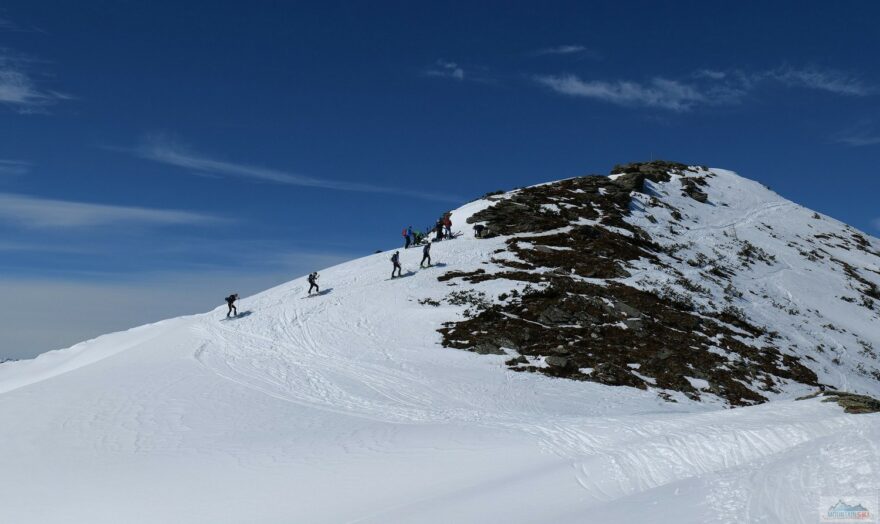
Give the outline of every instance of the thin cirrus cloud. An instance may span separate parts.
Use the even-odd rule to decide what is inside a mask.
[[[662,78],[654,78],[647,84],[625,81],[610,82],[597,80],[585,81],[574,75],[563,75],[561,76],[543,76],[535,78],[539,83],[558,93],[570,96],[591,98],[624,106],[637,106],[654,107],[678,111],[685,111],[698,104],[705,102],[705,95],[693,87],[676,81]]]
[[[534,57],[547,56],[572,56],[592,58],[600,58],[599,53],[594,50],[581,45],[577,45],[569,44],[543,48],[531,52],[529,55]]]
[[[812,68],[808,69],[780,68],[766,73],[768,78],[792,87],[799,87],[829,92],[841,95],[864,96],[872,94],[875,90],[853,75],[838,71],[825,71]]]
[[[760,71],[748,71],[739,69],[731,70],[717,70],[705,69],[694,72],[691,76],[695,79],[700,80],[714,81],[745,91],[753,89],[763,84],[770,84],[774,83],[793,88],[801,88],[822,91],[840,95],[859,96],[865,96],[873,94],[876,90],[855,75],[845,72],[831,69],[825,70],[814,67],[802,68],[796,68],[789,66],[783,66],[777,68]]]
[[[860,147],[876,145],[880,144],[880,135],[847,135],[838,138],[837,142],[856,147]]]
[[[761,71],[725,70],[702,70],[694,72],[686,79],[653,78],[646,82],[618,80],[585,80],[573,74],[535,76],[534,81],[557,93],[575,97],[583,97],[629,107],[648,107],[683,112],[699,106],[725,105],[739,103],[748,95],[760,87],[773,85],[813,90],[844,96],[867,96],[876,92],[875,88],[866,84],[860,79],[850,74],[838,71],[813,68],[798,69],[790,67],[781,67],[776,69]]]
[[[287,185],[353,192],[394,194],[429,200],[452,202],[457,202],[462,199],[452,195],[436,194],[429,192],[419,192],[369,184],[324,179],[306,176],[275,169],[236,163],[211,158],[190,151],[183,147],[165,140],[150,140],[132,149],[124,150],[144,159],[159,163],[189,170],[196,173],[217,175]]]
[[[219,222],[224,220],[210,215],[187,211],[121,206],[39,198],[16,194],[0,193],[0,220],[29,228],[42,229],[70,229],[112,225],[121,223],[154,226],[189,225],[201,225]]]
[[[496,85],[504,79],[504,75],[500,75],[484,66],[470,66],[466,68],[457,62],[440,59],[430,66],[422,70],[421,74],[426,77],[438,79],[444,79],[462,83],[466,82],[491,85]]]
[[[17,252],[23,253],[30,252],[57,253],[90,253],[92,252],[84,248],[66,245],[62,245],[56,242],[37,243],[33,242],[0,241],[0,252],[12,253]]]
[[[26,174],[29,170],[31,165],[27,162],[16,160],[8,160],[0,159],[0,176],[8,175],[13,176]]]
[[[465,80],[465,70],[455,62],[442,60],[438,60],[434,65],[425,71],[425,75],[440,78],[447,78],[461,81]]]
[[[871,146],[880,144],[880,133],[878,133],[876,124],[870,119],[862,119],[847,129],[839,133],[833,137],[833,141],[842,144],[852,147],[860,147]]]
[[[25,27],[18,24],[7,18],[0,18],[0,31],[10,32],[25,33],[41,33],[46,32],[41,29],[37,27],[31,26]]]
[[[14,54],[4,49],[0,49],[0,104],[4,105],[21,114],[42,113],[48,113],[48,107],[61,101],[72,99],[69,95],[40,87],[25,67],[33,61]]]

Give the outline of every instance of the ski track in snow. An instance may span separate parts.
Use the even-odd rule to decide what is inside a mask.
[[[322,280],[333,292],[306,301],[304,277],[240,301],[239,310],[253,313],[222,323],[223,308],[103,337],[27,362],[0,365],[0,465],[0,522],[600,522],[816,522],[818,496],[877,493],[880,462],[878,415],[846,416],[836,404],[785,399],[733,411],[711,403],[663,402],[652,392],[555,379],[506,370],[503,356],[485,356],[439,347],[437,329],[464,308],[420,305],[417,301],[456,290],[435,278],[447,270],[477,270],[504,239],[476,240],[464,237],[435,245],[432,255],[448,266],[419,270],[410,278],[388,281],[389,253],[373,255],[322,271]],[[723,214],[685,232],[686,238],[711,247],[722,232],[795,210],[795,204],[756,197],[738,204],[749,211],[734,221]],[[781,279],[801,266],[782,261],[751,280],[770,283],[801,308],[805,299]],[[489,203],[477,201],[453,213],[455,225]],[[416,266],[421,252],[401,249],[404,268]],[[789,332],[811,344],[810,333]],[[478,287],[492,295],[496,281]]]

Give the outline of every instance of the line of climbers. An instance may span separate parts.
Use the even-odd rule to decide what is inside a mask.
[[[422,248],[422,253],[423,255],[420,264],[420,268],[433,267],[430,252],[432,244],[429,240]],[[392,278],[402,277],[402,267],[400,261],[400,251],[395,251],[390,260],[391,260],[393,267],[391,277]]]
[[[414,247],[419,245],[423,245],[420,268],[433,267],[430,254],[432,244],[431,235],[435,236],[433,242],[457,238],[452,231],[451,213],[447,212],[442,215],[432,227],[426,228],[426,234],[414,229],[410,226],[404,229],[402,233],[405,242],[404,248]],[[311,297],[313,290],[317,296],[321,294],[318,283],[319,273],[313,272],[308,275],[307,280],[309,284],[307,295]],[[400,251],[395,251],[390,260],[393,266],[391,278],[402,277],[402,267],[400,261]],[[234,304],[239,298],[239,294],[232,294],[225,298],[228,306],[227,319],[231,316],[238,316],[237,308]],[[475,238],[486,238],[488,230],[483,224],[476,224],[473,229]]]

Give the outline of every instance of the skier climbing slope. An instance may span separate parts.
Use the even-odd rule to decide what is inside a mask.
[[[674,390],[666,402],[648,380],[644,389],[553,378],[536,373],[511,371],[505,363],[518,356],[511,347],[486,355],[441,347],[438,331],[475,306],[448,298],[454,292],[484,293],[489,301],[510,290],[504,281],[437,280],[444,274],[425,270],[402,280],[386,280],[389,251],[321,270],[335,291],[322,300],[301,300],[310,283],[305,276],[243,300],[253,315],[218,323],[224,306],[204,314],[180,317],[96,338],[33,360],[0,364],[0,522],[24,523],[287,522],[431,523],[736,522],[816,522],[818,500],[828,494],[877,493],[879,415],[848,415],[835,403],[795,399],[806,391],[795,383],[778,383],[779,395],[766,404],[731,410],[712,398],[699,403]],[[844,278],[827,260],[809,263],[785,242],[805,233],[809,212],[727,172],[718,171],[706,191],[731,186],[729,204],[705,211],[681,197],[678,180],[652,188],[695,218],[683,241],[717,242],[734,223],[740,236],[765,246],[781,237],[774,252],[789,265],[750,267],[737,285],[767,285],[768,301],[754,302],[749,314],[777,328],[779,337],[827,336],[841,341],[852,332],[874,341],[873,321],[854,304],[826,299],[849,291]],[[443,245],[443,261],[453,271],[465,273],[510,271],[492,258],[513,259],[504,235],[479,240],[466,235]],[[805,318],[767,305],[784,297],[831,317],[845,332],[802,327]],[[821,381],[839,387],[878,388],[872,378],[830,371]],[[493,203],[480,199],[452,213],[456,224]],[[844,226],[828,218],[811,222],[815,234],[845,231]],[[645,261],[638,261],[630,280],[660,277]],[[834,255],[856,266],[868,253],[842,250]],[[548,366],[545,358],[528,357],[528,366]],[[646,213],[628,218],[649,228]],[[759,228],[761,221],[774,225],[769,233]]]
[[[430,248],[431,250],[431,242],[429,241],[423,248],[423,256],[420,265],[423,268],[426,261],[429,268],[431,265]]]

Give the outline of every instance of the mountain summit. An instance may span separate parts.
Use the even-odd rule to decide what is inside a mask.
[[[875,394],[880,390],[880,361],[874,346],[880,344],[880,243],[849,226],[789,202],[759,184],[728,171],[657,161],[616,166],[611,175],[576,178],[487,197],[467,219],[504,238],[495,254],[475,269],[456,269],[440,279],[477,285],[491,280],[503,292],[478,300],[475,314],[442,330],[445,346],[511,355],[510,368],[609,384],[663,390],[662,396],[676,390],[694,399],[713,396],[733,405],[746,405],[820,386],[854,389]]]
[[[114,333],[30,360],[0,363],[0,522],[263,522],[358,523],[451,522],[815,522],[818,497],[875,484],[880,459],[873,444],[880,436],[880,414],[849,415],[833,403],[795,397],[822,387],[876,396],[880,393],[879,329],[880,242],[846,225],[785,200],[763,186],[728,171],[667,162],[618,165],[610,176],[586,176],[488,195],[450,213],[455,239],[433,243],[430,267],[419,269],[423,249],[400,249],[401,278],[390,278],[392,249],[320,271],[321,294],[310,296],[305,276],[236,303],[239,316],[226,319],[227,307]],[[872,402],[850,397],[858,413],[874,410]]]

